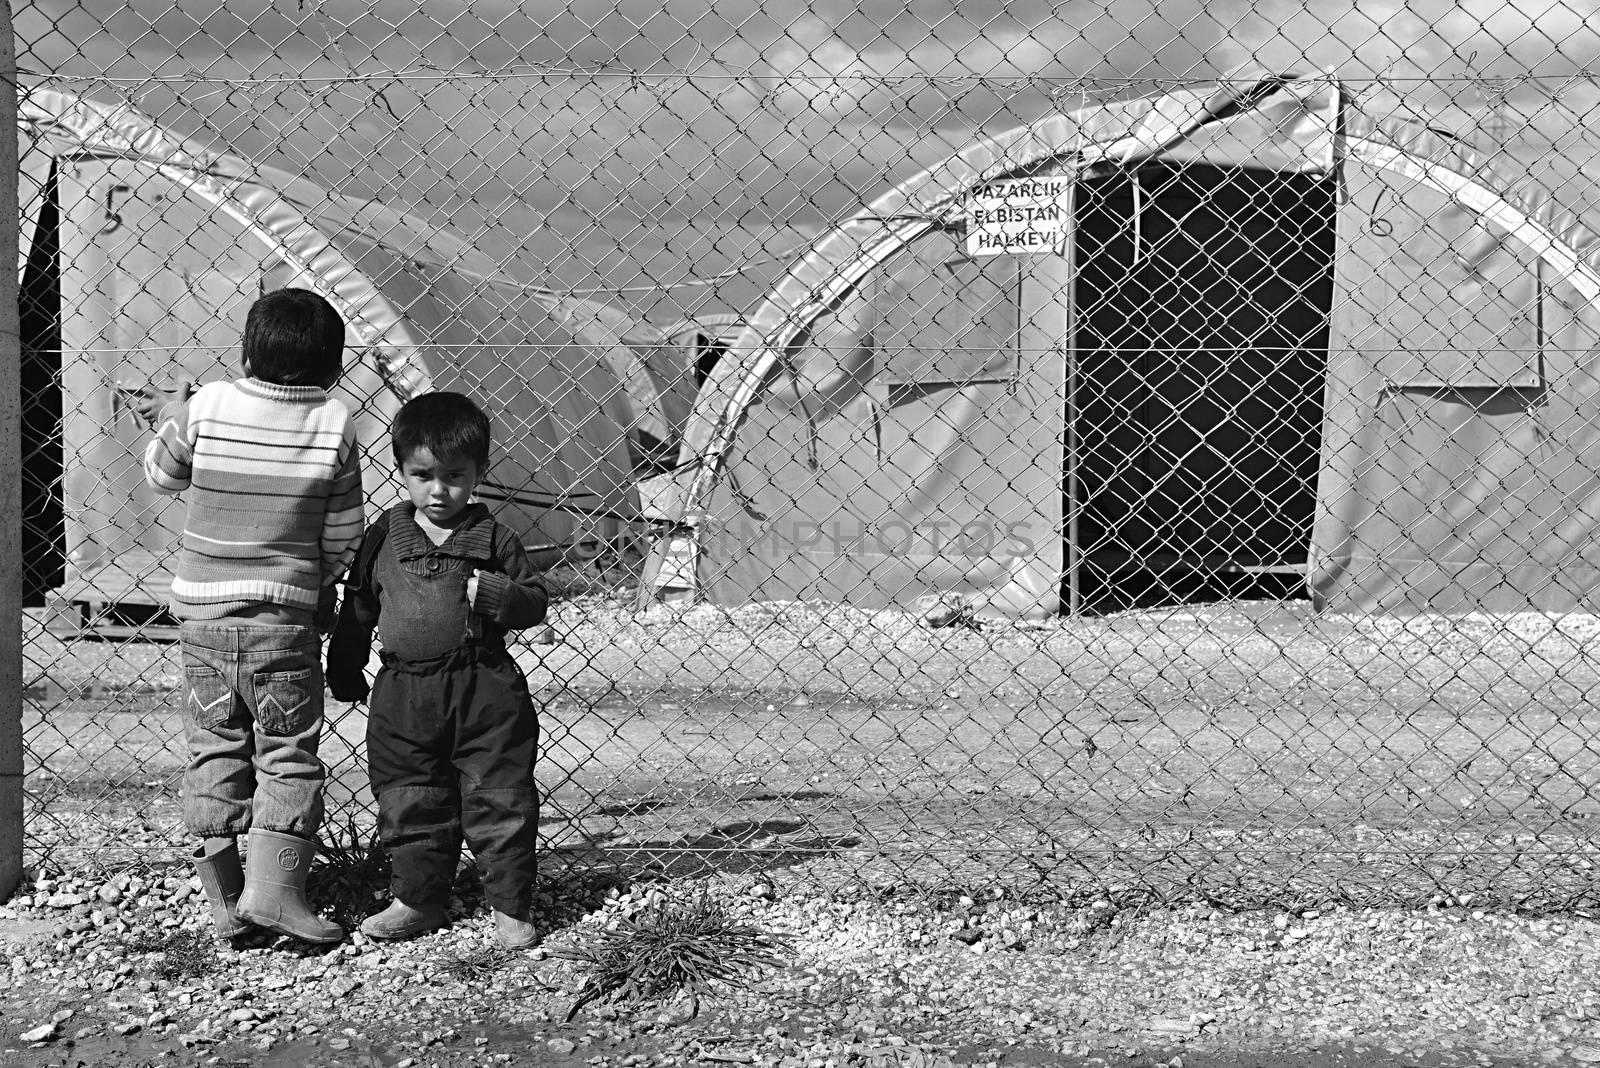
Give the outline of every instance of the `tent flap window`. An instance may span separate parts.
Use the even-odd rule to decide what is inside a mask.
[[[944,383],[957,385],[1012,380],[1018,372],[1018,338],[1022,323],[1020,300],[1022,257],[1002,256],[973,259],[960,254],[947,236],[920,243],[935,246],[901,262],[876,292],[878,326],[875,339],[885,381],[890,385]]]
[[[1362,261],[1379,266],[1350,289],[1360,305],[1376,310],[1373,325],[1352,338],[1372,355],[1384,378],[1398,388],[1538,388],[1542,383],[1541,289],[1537,258],[1522,245],[1440,191],[1421,186],[1402,176],[1367,172],[1364,183],[1383,187],[1374,203],[1383,205],[1353,239],[1351,252]]]

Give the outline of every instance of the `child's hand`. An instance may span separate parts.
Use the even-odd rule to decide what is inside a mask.
[[[361,670],[347,671],[337,669],[330,665],[330,669],[325,672],[325,680],[329,691],[336,700],[352,703],[365,700],[370,692],[370,686]]]
[[[119,385],[115,387],[125,402],[146,424],[153,427],[165,402],[165,394],[149,384],[141,387],[126,387]]]
[[[186,381],[179,384],[176,390],[163,390],[150,383],[137,388],[119,386],[115,387],[128,398],[128,402],[137,414],[151,427],[155,426],[164,407],[173,401],[186,401],[193,392],[192,383]]]
[[[468,603],[469,609],[474,609],[478,590],[478,573],[475,569],[470,571],[466,583],[466,596]]]

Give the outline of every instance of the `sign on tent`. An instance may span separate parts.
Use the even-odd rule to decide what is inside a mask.
[[[974,185],[967,198],[967,255],[975,257],[1007,254],[1056,253],[1064,251],[1071,220],[1071,181],[1067,177],[1046,177],[996,180]]]

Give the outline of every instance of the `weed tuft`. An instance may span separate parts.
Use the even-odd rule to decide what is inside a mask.
[[[169,932],[140,931],[120,940],[124,951],[130,955],[157,954],[159,958],[152,970],[156,978],[171,982],[210,975],[222,969],[223,963],[218,953],[215,939],[210,934],[184,929]]]
[[[334,922],[350,930],[358,926],[363,919],[377,910],[377,903],[388,888],[391,870],[390,857],[374,831],[364,837],[352,818],[341,833],[336,829],[326,837],[319,852],[318,859],[308,878],[307,895],[314,907],[328,910]]]
[[[590,943],[572,948],[550,949],[551,955],[578,961],[588,972],[566,1017],[569,1022],[585,1005],[600,999],[654,1001],[682,992],[691,997],[691,1017],[697,1014],[700,997],[708,993],[713,983],[744,987],[764,968],[781,966],[791,942],[788,937],[733,920],[723,905],[702,894],[691,900],[659,899],[594,934]]]
[[[496,947],[487,949],[475,949],[444,957],[439,963],[439,969],[442,974],[467,985],[484,982],[509,964],[526,959],[525,955],[513,950]]]

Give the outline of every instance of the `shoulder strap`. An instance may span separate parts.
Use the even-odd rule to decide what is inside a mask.
[[[369,584],[372,571],[378,556],[385,546],[390,523],[390,513],[386,512],[369,526],[362,539],[356,559],[347,579],[347,585],[352,585],[356,588],[362,588]]]

